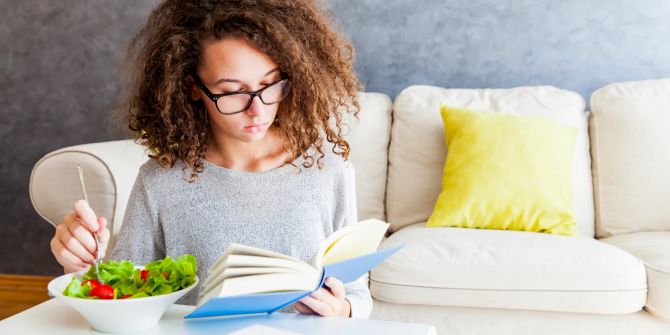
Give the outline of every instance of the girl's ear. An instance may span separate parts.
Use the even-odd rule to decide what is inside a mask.
[[[196,101],[201,99],[201,92],[194,80],[190,75],[185,77],[185,82],[188,89],[189,97],[191,100]]]

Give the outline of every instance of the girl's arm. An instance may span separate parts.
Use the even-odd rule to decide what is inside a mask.
[[[351,307],[351,311],[350,316],[354,318],[368,318],[372,312],[373,302],[369,289],[367,273],[356,281],[345,284],[346,298],[349,302]],[[351,161],[345,162],[346,168],[343,180],[344,191],[342,192],[344,196],[343,202],[345,209],[344,222],[342,226],[345,226],[358,223],[357,209],[356,188],[355,171]]]
[[[147,191],[144,182],[142,171],[141,169],[135,181],[135,182],[128,201],[121,229],[116,239],[115,245],[109,259],[118,261],[125,260],[129,260],[138,265],[142,265],[165,257],[165,250],[162,232],[159,226],[156,206]]]
[[[350,316],[353,318],[367,319],[371,314],[373,306],[373,301],[368,286],[368,274],[366,274],[356,281],[345,284],[346,298],[349,302],[351,307]]]
[[[366,274],[357,280],[343,285],[338,279],[331,284],[327,280],[326,284],[329,288],[321,288],[293,305],[302,314],[316,314],[324,316],[336,316],[358,318],[368,318],[372,311],[373,303],[368,286],[368,275]],[[344,162],[345,167],[342,175],[336,182],[335,190],[336,194],[335,214],[333,222],[333,231],[337,231],[343,227],[358,222],[355,186],[355,171],[350,162]]]

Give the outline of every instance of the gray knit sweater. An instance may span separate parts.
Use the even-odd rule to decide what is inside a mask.
[[[322,169],[301,167],[302,158],[278,168],[263,172],[240,172],[215,165],[205,160],[205,168],[195,183],[185,181],[191,172],[180,163],[169,169],[163,169],[152,159],[141,167],[130,196],[117,242],[109,258],[116,260],[130,260],[139,265],[168,256],[177,257],[187,252],[197,257],[198,276],[203,283],[207,275],[207,269],[226,248],[233,242],[274,251],[307,261],[317,252],[320,243],[332,233],[344,226],[357,222],[354,171],[350,163],[326,149],[322,160]],[[367,276],[346,285],[347,297],[351,305],[353,318],[368,318],[372,308],[372,301],[367,285]],[[201,287],[197,287],[178,302],[195,305]]]

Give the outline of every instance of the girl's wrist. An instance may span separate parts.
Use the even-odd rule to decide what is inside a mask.
[[[346,298],[345,297],[342,309],[340,315],[341,316],[349,318],[353,317],[352,316],[351,305],[350,301]]]

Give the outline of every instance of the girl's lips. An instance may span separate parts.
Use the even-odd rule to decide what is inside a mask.
[[[268,124],[266,123],[257,123],[259,124],[255,124],[247,126],[244,127],[244,130],[248,132],[253,133],[259,132]]]
[[[263,126],[267,123],[257,123],[259,124],[254,124],[247,126],[245,126],[245,128],[258,127]]]

